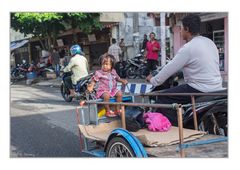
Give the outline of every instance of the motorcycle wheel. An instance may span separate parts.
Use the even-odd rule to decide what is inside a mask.
[[[113,138],[112,138],[109,142],[107,146],[106,153],[106,157],[136,157],[136,156],[132,148],[126,140],[121,137],[115,137]]]
[[[204,115],[199,124],[199,130],[207,132],[210,134],[226,136],[228,135],[228,128],[227,113],[225,112],[214,112],[216,113],[212,113]]]
[[[147,77],[148,73],[147,69],[148,68],[144,67],[140,69],[140,77],[141,79],[145,79]]]
[[[60,88],[62,96],[66,102],[71,102],[73,98],[71,97],[69,97],[70,91],[63,85],[65,84],[61,84],[61,87]]]
[[[18,73],[15,71],[11,73],[11,80],[15,81],[16,79],[17,81]]]
[[[137,68],[135,67],[130,67],[126,72],[127,77],[131,79],[133,79],[137,77],[136,71],[137,73]]]

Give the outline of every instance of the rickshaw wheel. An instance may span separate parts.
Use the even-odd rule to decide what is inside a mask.
[[[108,144],[106,151],[106,157],[136,157],[136,156],[132,148],[126,140],[121,137],[115,137],[111,139]]]

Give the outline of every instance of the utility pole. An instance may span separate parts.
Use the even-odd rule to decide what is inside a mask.
[[[31,47],[31,43],[29,38],[28,47],[29,59],[29,63],[33,62],[32,61]]]
[[[161,66],[164,66],[166,63],[166,33],[165,18],[165,13],[163,12],[161,13],[160,14],[160,22],[161,38]]]

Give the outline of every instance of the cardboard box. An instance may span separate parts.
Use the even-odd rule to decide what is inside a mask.
[[[133,134],[146,146],[154,147],[159,146],[166,146],[176,144],[180,143],[179,142],[179,134],[178,127],[172,126],[169,131],[165,132],[153,132],[149,131],[146,129],[140,129],[139,131],[135,132],[130,132]],[[108,138],[112,131],[117,128],[121,128],[121,121],[113,121],[109,123],[102,123],[98,125],[82,125],[80,124],[78,125],[81,132],[86,138],[101,141],[107,141]],[[202,137],[207,133],[205,132],[189,129],[185,129],[184,127],[183,132],[184,136],[184,142],[192,141]]]

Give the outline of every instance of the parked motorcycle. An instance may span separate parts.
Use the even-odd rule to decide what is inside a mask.
[[[115,68],[116,71],[118,75],[122,78],[126,78],[127,77],[126,72],[127,67],[128,63],[127,61],[120,61],[116,63]]]
[[[123,64],[121,65],[123,66],[122,71],[124,72],[125,76],[131,79],[133,79],[137,77],[137,76],[143,79],[146,78],[147,74],[148,74],[147,69],[147,63],[145,59],[144,61],[144,50],[140,50],[142,51],[133,58],[129,59]]]
[[[83,78],[78,81],[76,86],[74,86],[75,90],[75,91],[77,94],[77,99],[87,100],[91,99],[95,99],[95,97],[94,92],[90,93],[87,92],[87,87],[88,83],[90,83],[93,73],[90,73],[90,74]],[[68,96],[70,95],[70,92],[68,88],[66,87],[65,82],[65,78],[69,76],[71,76],[72,73],[70,72],[64,72],[62,76],[62,80],[60,89],[61,91],[62,96],[66,102],[71,102],[73,98],[73,97]]]
[[[147,70],[146,61],[143,59],[139,59],[135,57],[135,58],[129,60],[129,66],[127,68],[126,72],[126,76],[131,79],[133,79],[137,77],[139,77],[143,79],[146,78],[147,74],[148,74]]]
[[[20,80],[26,78],[26,74],[28,71],[28,69],[30,65],[29,65],[24,59],[22,64],[17,64],[17,66],[11,70],[11,79],[14,80]]]
[[[197,113],[198,127],[199,130],[207,132],[210,134],[220,135],[227,136],[228,134],[228,123],[227,119],[228,115],[227,107],[228,105],[228,101],[227,96],[207,96],[197,97],[196,95],[196,99],[195,101],[196,103],[195,108]],[[162,85],[155,87],[152,88],[151,92],[158,92],[161,90],[167,89],[174,86],[177,86],[179,82],[178,82],[181,77],[182,79],[182,73],[178,72],[166,80]],[[184,127],[194,129],[193,112],[191,103],[187,105],[183,105],[184,114],[183,115],[183,125]],[[150,96],[149,99],[151,103],[155,103],[156,101],[156,97],[154,97]],[[225,93],[227,92],[226,88],[225,90],[220,91],[216,91],[213,93]],[[155,75],[157,74],[159,70],[151,74]]]

